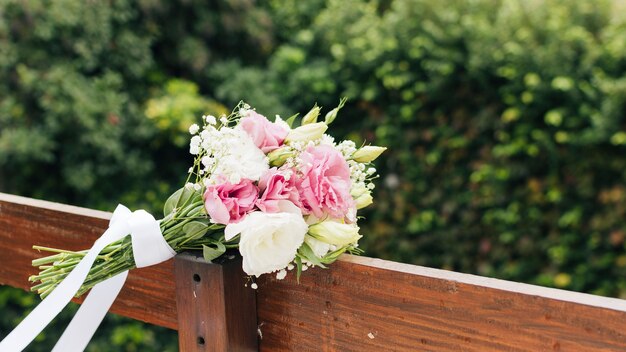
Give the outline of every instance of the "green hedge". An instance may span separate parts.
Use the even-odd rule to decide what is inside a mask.
[[[194,115],[220,111],[243,98],[268,115],[308,111],[314,102],[332,108],[343,95],[351,99],[332,128],[338,135],[390,147],[378,164],[381,175],[374,206],[365,213],[363,248],[371,256],[604,295],[626,297],[626,157],[626,9],[621,1],[576,2],[565,0],[498,1],[494,0],[457,1],[397,0],[390,1],[292,0],[262,2],[225,0],[215,2],[158,0],[137,2],[7,1],[0,5],[0,190],[110,210],[119,200],[133,207],[156,209],[171,190],[179,184],[187,163],[184,126]],[[141,349],[164,349],[156,342]]]
[[[353,138],[365,137],[391,149],[381,164],[383,179],[376,195],[377,203],[369,213],[364,240],[368,254],[401,261],[605,295],[626,297],[626,256],[624,249],[626,198],[625,120],[626,106],[626,25],[621,2],[525,1],[471,1],[442,2],[408,1],[366,2],[330,1],[310,25],[295,33],[290,41],[280,46],[269,59],[258,87],[278,87],[274,94],[286,105],[302,111],[312,99],[331,107],[337,96],[349,96],[352,104],[345,109],[343,129],[357,131]],[[233,85],[249,72],[235,70],[224,84],[232,91],[244,91]]]
[[[626,297],[625,213],[626,209],[625,169],[626,57],[626,24],[623,5],[620,1],[574,2],[564,0],[515,2],[482,0],[445,2],[397,0],[376,2],[330,1],[316,10],[314,20],[299,29],[269,57],[265,66],[252,66],[226,62],[213,67],[221,73],[214,95],[231,104],[241,91],[266,112],[265,101],[297,111],[306,110],[312,100],[331,107],[339,95],[351,98],[340,126],[348,136],[391,147],[381,164],[382,181],[376,195],[377,203],[368,215],[364,241],[367,254],[395,260],[604,295]],[[282,6],[277,13],[297,18],[298,5]],[[246,87],[258,88],[249,94]]]

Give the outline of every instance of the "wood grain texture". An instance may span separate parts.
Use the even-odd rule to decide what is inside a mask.
[[[303,274],[299,285],[292,274],[280,282],[269,274],[258,280],[257,301],[257,319],[263,336],[259,346],[261,351],[518,351],[626,351],[626,301],[577,293],[362,257],[344,256],[328,269],[310,269]],[[78,249],[90,245],[106,226],[110,214],[0,194],[0,283],[27,289],[27,276],[35,272],[29,261],[39,255],[29,248],[33,243]],[[174,329],[177,325],[174,286],[171,263],[166,263],[155,267],[134,270],[127,285],[113,308],[114,312]]]
[[[241,266],[241,258],[237,257],[214,264],[207,264],[199,253],[183,253],[176,256],[175,261],[176,293],[179,327],[179,345],[181,351],[242,352],[258,351],[256,311],[256,292],[246,284],[246,278]]]
[[[545,351],[626,351],[626,301],[516,283],[362,257],[344,256],[328,269],[310,269],[302,275],[299,285],[292,274],[280,282],[271,276],[264,276],[260,281],[257,297],[258,319],[262,332],[261,351]]]
[[[32,260],[49,254],[40,253],[32,249],[33,245],[74,250],[88,249],[99,236],[106,230],[111,214],[104,212],[15,196],[0,193],[0,284],[30,290],[29,276],[37,273],[37,269],[31,266]],[[131,271],[124,287],[111,309],[112,312],[139,320],[166,327],[176,329],[177,323],[173,269],[173,259],[158,265]]]

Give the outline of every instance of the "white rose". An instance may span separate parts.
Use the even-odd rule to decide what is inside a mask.
[[[300,209],[289,201],[280,201],[278,206],[281,212],[277,213],[267,213],[259,211],[250,213],[240,222],[227,225],[225,229],[225,240],[229,240],[241,233],[239,245],[239,250],[243,258],[243,269],[247,274],[258,276],[285,268],[294,260],[298,249],[304,241],[304,237],[308,230],[308,226],[303,219]]]

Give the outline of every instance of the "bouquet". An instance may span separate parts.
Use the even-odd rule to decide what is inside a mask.
[[[284,120],[277,115],[273,122],[241,101],[229,116],[202,116],[202,127],[195,124],[188,129],[191,135],[189,152],[195,157],[193,166],[189,168],[186,184],[168,198],[164,205],[163,216],[158,225],[163,238],[172,251],[177,253],[186,250],[202,250],[205,260],[211,261],[224,255],[228,249],[238,249],[243,259],[243,270],[249,275],[275,274],[278,279],[283,279],[289,270],[296,270],[298,281],[301,273],[311,266],[324,267],[333,262],[344,252],[359,254],[358,242],[360,238],[357,211],[371,204],[376,170],[371,164],[386,148],[374,146],[356,146],[354,142],[347,140],[336,142],[326,131],[346,101],[342,100],[338,106],[325,115],[324,121],[318,122],[321,109],[316,105],[302,118],[300,127],[293,127],[297,114]],[[137,266],[131,236],[125,236],[105,246],[98,254],[76,296],[81,295],[97,284]],[[29,278],[35,285],[31,288],[44,298],[52,292],[89,252],[71,251],[34,246],[35,249],[56,253],[33,261],[33,265],[39,267],[40,273]]]

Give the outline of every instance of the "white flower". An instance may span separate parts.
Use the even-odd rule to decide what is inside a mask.
[[[205,118],[206,122],[210,125],[215,125],[217,121],[216,120],[215,116],[211,115],[207,115],[209,116],[205,116]]]
[[[202,138],[199,136],[195,136],[191,138],[190,142],[190,146],[196,146],[196,147],[200,145],[202,141]]]
[[[237,184],[241,178],[244,178],[256,181],[269,169],[269,163],[268,159],[262,151],[256,146],[251,138],[243,129],[223,127],[218,131],[216,130],[212,135],[210,153],[213,157],[214,163],[211,177],[216,179],[224,177]]]
[[[258,211],[250,213],[240,222],[227,225],[225,229],[225,240],[229,240],[241,233],[239,245],[239,250],[243,258],[243,269],[247,274],[257,276],[283,269],[289,265],[295,258],[298,248],[302,245],[308,227],[302,217],[300,209],[289,201],[280,201],[278,206],[281,212],[277,213],[266,213]]]
[[[202,156],[201,163],[206,167],[204,168],[208,168],[213,164],[215,160],[212,157],[208,156],[204,156],[203,158]]]
[[[189,128],[189,133],[193,135],[194,134],[195,134],[199,131],[199,127],[196,123],[192,124]]]
[[[327,220],[309,227],[309,234],[319,240],[337,246],[345,246],[357,242],[361,235],[358,234],[359,228],[356,224],[347,224],[331,220]]]

